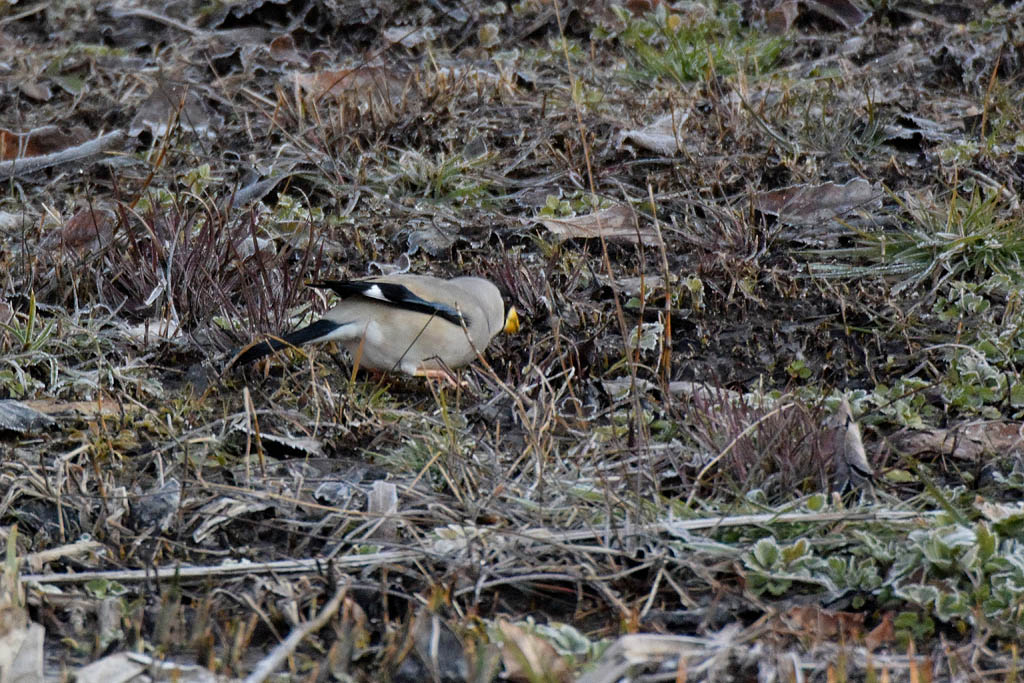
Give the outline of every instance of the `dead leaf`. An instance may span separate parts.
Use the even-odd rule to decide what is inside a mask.
[[[823,609],[814,605],[794,606],[780,617],[789,629],[795,630],[798,637],[810,639],[813,643],[834,639],[841,636],[847,637],[859,634],[863,627],[864,613],[839,612]]]
[[[721,657],[728,661],[731,643],[739,642],[739,624],[733,624],[708,638],[653,634],[631,634],[620,636],[605,650],[598,661],[579,677],[578,683],[605,683],[622,680],[637,680],[629,674],[642,666],[647,670],[668,670],[689,665],[684,663],[687,659],[694,658]],[[700,680],[708,679],[708,668],[702,667],[703,676]]]
[[[9,399],[0,400],[0,431],[10,431],[18,433],[34,432],[56,424],[53,419],[23,402]]]
[[[24,95],[29,98],[36,101],[43,102],[47,101],[52,97],[52,92],[49,86],[43,83],[36,81],[25,81],[20,84],[19,88]]]
[[[546,217],[536,219],[562,241],[570,239],[591,239],[603,237],[607,240],[634,241],[641,241],[646,244],[657,244],[657,235],[651,230],[638,228],[635,214],[632,208],[626,205],[616,205],[591,214],[567,218],[556,218]]]
[[[31,553],[22,558],[24,563],[32,573],[40,573],[48,563],[78,556],[98,555],[105,552],[106,547],[103,543],[85,538],[75,542]]]
[[[46,168],[77,162],[76,169],[81,170],[83,160],[95,157],[108,150],[121,144],[125,135],[120,131],[113,131],[93,139],[53,152],[20,158],[0,160],[0,176],[21,177]],[[73,132],[81,129],[75,128]]]
[[[4,129],[0,129],[0,159],[9,160],[42,154],[42,152],[37,150],[30,142],[29,135],[20,135]]]
[[[9,160],[43,155],[48,154],[79,145],[89,139],[90,133],[86,128],[79,126],[74,127],[66,131],[55,125],[49,125],[36,128],[26,133],[21,134],[0,128],[0,159]]]
[[[943,143],[958,140],[959,136],[953,134],[963,129],[963,119],[959,117],[942,123],[919,115],[904,112],[882,128],[884,142],[905,151],[913,151],[919,153],[922,148],[922,142],[937,143]]]
[[[698,402],[702,405],[712,409],[717,406],[726,405],[743,405],[747,403],[740,392],[711,384],[701,382],[683,381],[674,381],[669,383],[668,389],[671,394],[687,397]]]
[[[29,621],[9,629],[11,613],[6,609],[0,611],[0,629],[4,633],[0,638],[0,670],[4,671],[4,681],[16,681],[20,683],[41,683],[45,680],[43,674],[43,647],[45,631],[41,625]]]
[[[779,222],[797,226],[808,226],[818,224],[846,214],[855,209],[880,206],[882,193],[876,189],[865,179],[855,178],[840,186],[830,182],[817,185],[797,185],[761,193],[754,197],[754,206],[761,213],[778,217]]]
[[[341,606],[339,618],[333,620],[333,629],[336,639],[332,645],[327,656],[327,668],[333,680],[354,680],[350,670],[351,663],[357,660],[371,644],[370,624],[364,610],[355,600],[346,595]]]
[[[874,650],[882,646],[892,643],[895,639],[895,631],[893,623],[893,612],[887,612],[883,614],[881,622],[865,636],[865,646],[870,650]]]
[[[401,26],[385,29],[381,35],[386,41],[392,44],[400,44],[406,48],[413,48],[425,42],[432,42],[436,37],[436,31],[430,27],[418,27]]]
[[[142,531],[154,529],[160,532],[166,531],[174,515],[178,511],[181,499],[181,485],[177,479],[171,478],[162,485],[157,486],[137,496],[131,500],[132,527],[138,531]]]
[[[291,452],[308,457],[325,457],[321,441],[313,437],[302,436],[298,437],[287,435],[283,435],[265,431],[260,431],[257,436],[264,442],[264,445],[273,444],[286,452]],[[250,438],[255,438],[258,433],[245,423],[240,423],[234,426],[233,430],[245,434]]]
[[[682,129],[689,117],[689,110],[669,113],[657,119],[652,123],[640,129],[622,131],[618,137],[618,147],[620,148],[627,142],[631,142],[641,148],[660,154],[668,156],[674,155],[681,151]]]
[[[20,583],[13,550],[9,550],[10,554],[0,573],[0,673],[4,682],[39,683],[43,682],[43,645],[45,632],[42,626],[31,621],[25,607],[24,589]],[[13,546],[15,542],[16,531],[12,531],[6,541]]]
[[[976,422],[956,425],[945,429],[931,429],[899,432],[892,437],[893,446],[902,453],[916,457],[928,454],[945,456],[967,460],[975,460],[987,454],[1003,454],[1020,451],[1024,445],[1021,422]]]
[[[665,280],[661,275],[651,274],[640,277],[619,277],[614,280],[614,284],[618,291],[628,296],[648,298],[653,292],[665,293]],[[612,282],[606,275],[597,275],[598,282],[611,287]]]
[[[142,681],[175,681],[175,683],[217,683],[231,679],[213,674],[206,666],[185,664],[177,661],[167,661],[131,651],[109,655],[80,668],[74,672],[76,683],[138,683]]]
[[[66,415],[73,414],[88,420],[111,416],[132,415],[143,409],[140,405],[133,403],[121,403],[111,400],[77,401],[60,401],[52,399],[41,399],[23,402],[29,407],[46,415]]]
[[[467,681],[469,676],[469,669],[463,644],[451,628],[439,617],[422,607],[415,616],[408,635],[406,655],[399,668],[400,675],[396,677],[406,680],[441,681]]]
[[[765,21],[769,32],[778,35],[786,33],[791,27],[798,15],[799,11],[799,5],[797,0],[783,0],[777,4],[766,12],[765,17]]]
[[[399,541],[397,522],[398,500],[397,488],[395,484],[378,480],[373,482],[372,487],[367,497],[367,513],[370,518],[381,520],[375,528],[372,538],[395,542]]]
[[[147,667],[143,664],[132,661],[127,653],[116,653],[102,658],[82,667],[75,672],[75,678],[78,683],[109,683],[113,681],[128,681],[145,672]]]
[[[311,73],[293,73],[293,80],[311,101],[317,101],[328,95],[338,98],[352,95],[360,102],[369,101],[373,96],[381,97],[388,101],[395,101],[405,89],[406,79],[386,68],[377,66],[364,66],[351,69],[327,70]]]
[[[988,521],[996,523],[1011,521],[1018,522],[1024,518],[1024,503],[1020,502],[1012,503],[1000,503],[988,501],[978,495],[974,503],[975,507]]]
[[[168,132],[170,124],[176,120],[178,126],[182,129],[212,138],[223,124],[223,118],[216,114],[202,98],[197,94],[196,89],[180,84],[160,83],[139,108],[131,124],[128,135],[135,137],[148,129],[154,137],[164,137]]]
[[[856,4],[848,0],[803,0],[808,10],[822,15],[838,24],[846,30],[858,27],[869,19],[872,13],[862,11]]]
[[[271,57],[278,62],[283,62],[289,64],[305,66],[307,61],[299,54],[293,37],[289,34],[283,34],[273,39],[269,45],[269,52]]]
[[[513,681],[534,681],[538,680],[568,682],[573,679],[567,664],[549,643],[538,636],[529,633],[520,627],[500,619],[498,626],[503,638],[502,654],[506,678]]]
[[[229,524],[236,519],[244,516],[262,512],[273,507],[271,503],[256,501],[237,500],[233,498],[225,496],[212,501],[203,506],[196,516],[196,520],[203,520],[193,533],[193,542],[200,544],[221,527]]]
[[[642,16],[642,15],[655,10],[658,6],[662,4],[662,0],[627,0],[625,7],[635,16]]]
[[[457,235],[456,231],[437,224],[436,220],[426,220],[414,219],[409,222],[403,231],[406,235],[408,247],[407,254],[414,255],[421,248],[432,256],[438,256],[451,247],[456,241]]]
[[[43,242],[43,248],[49,248],[59,245],[73,250],[81,256],[91,253],[111,243],[116,223],[116,216],[113,210],[106,206],[97,205],[92,207],[87,206],[79,210],[67,221],[62,229],[49,235]]]

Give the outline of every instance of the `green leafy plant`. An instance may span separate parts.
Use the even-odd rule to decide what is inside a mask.
[[[749,587],[757,594],[768,593],[778,596],[788,592],[795,582],[805,586],[816,586],[817,590],[825,589],[834,590],[834,586],[827,576],[828,564],[821,558],[816,556],[807,540],[802,538],[789,545],[782,546],[773,538],[763,538],[756,543],[751,551],[745,554],[743,558],[744,564],[749,571],[747,578]]]
[[[889,575],[896,578],[894,594],[927,611],[943,622],[965,621],[1003,636],[1016,636],[1024,626],[1024,615],[1021,611],[1021,596],[1024,592],[1024,545],[1012,538],[1003,539],[984,521],[974,525],[950,524],[910,532],[906,551],[897,556]]]
[[[805,380],[810,378],[812,374],[812,370],[807,365],[805,361],[801,359],[795,359],[786,366],[786,372],[795,380]]]

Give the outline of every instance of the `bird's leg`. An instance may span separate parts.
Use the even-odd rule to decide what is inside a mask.
[[[465,382],[460,383],[451,371],[443,368],[418,368],[413,375],[446,382],[455,389],[460,386],[466,386]]]

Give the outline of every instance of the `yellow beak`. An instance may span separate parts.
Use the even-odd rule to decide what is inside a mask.
[[[507,313],[505,323],[503,330],[506,334],[513,334],[519,331],[520,325],[518,314],[514,306],[511,306]]]

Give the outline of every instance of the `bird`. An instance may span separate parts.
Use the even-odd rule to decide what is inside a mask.
[[[342,299],[317,321],[292,333],[253,344],[233,354],[229,367],[245,365],[278,350],[313,342],[338,341],[348,350],[359,366],[388,372],[399,371],[409,375],[452,380],[450,370],[465,366],[482,353],[497,334],[518,332],[520,324],[514,305],[506,312],[501,293],[496,285],[484,278],[463,276],[447,279],[426,275],[403,273],[357,279],[321,280],[307,283],[310,287],[331,290]]]

